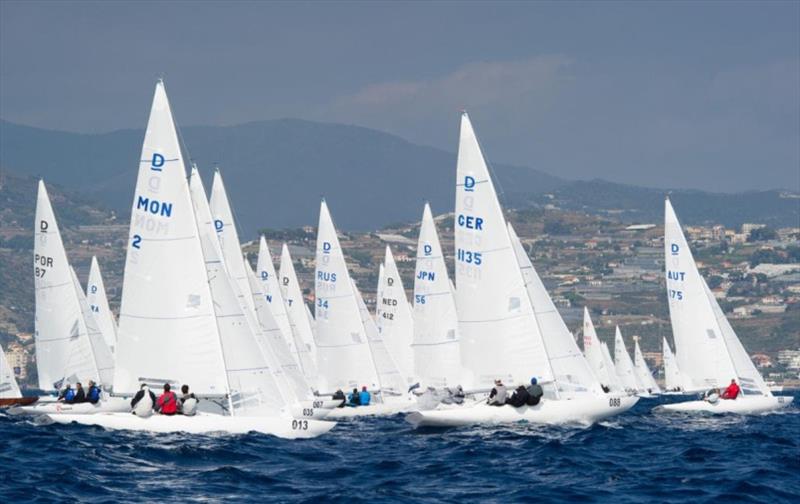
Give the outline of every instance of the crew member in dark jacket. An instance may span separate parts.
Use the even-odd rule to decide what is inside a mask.
[[[543,395],[543,391],[542,386],[538,385],[537,378],[533,377],[531,380],[531,385],[527,387],[528,397],[527,404],[530,406],[535,406],[539,403]]]
[[[65,401],[73,404],[83,403],[86,402],[86,397],[85,392],[80,382],[76,383],[75,395],[72,401]]]
[[[510,399],[505,402],[514,407],[519,407],[523,406],[527,404],[530,397],[528,391],[524,385],[520,385],[513,393]]]

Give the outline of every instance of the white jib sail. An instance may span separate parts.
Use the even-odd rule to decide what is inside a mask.
[[[316,297],[315,306],[317,361],[323,391],[330,392],[341,388],[346,390],[356,387],[366,386],[372,389],[379,389],[379,381],[368,344],[357,301],[334,225],[324,199],[321,204],[316,253],[315,293]]]
[[[463,378],[459,342],[458,320],[453,291],[430,207],[426,202],[424,208],[417,250],[414,286],[414,335],[413,344],[415,375],[423,385],[435,387],[446,387],[460,384]]]
[[[726,386],[737,374],[728,351],[725,340],[712,307],[706,295],[703,282],[670,201],[665,199],[665,261],[667,294],[678,368],[692,382],[687,387],[687,391],[693,391]]]
[[[664,366],[665,386],[668,391],[683,389],[685,384],[674,356],[665,337],[662,341],[662,353]]]
[[[277,367],[270,361],[265,342],[260,341],[256,321],[237,291],[238,287],[226,269],[217,235],[201,178],[197,170],[193,167],[189,183],[199,237],[202,248],[208,283],[213,300],[216,322],[229,390],[232,414],[243,416],[276,416],[287,401],[276,381]]]
[[[204,259],[186,177],[186,172],[171,111],[163,83],[159,82],[156,88],[142,151],[133,204],[120,311],[114,384],[115,393],[132,394],[139,390],[140,382],[186,384],[198,395],[227,394],[227,381]]]
[[[625,346],[619,327],[615,328],[615,350],[614,354],[615,358],[614,362],[618,378],[626,390],[631,391],[640,391],[644,390],[644,386],[640,384],[635,373],[633,363]]]
[[[621,389],[619,382],[615,374],[615,370],[608,366],[604,355],[602,346],[591,319],[588,309],[584,307],[583,330],[584,355],[592,368],[601,384],[612,390],[617,390]]]
[[[620,380],[618,373],[607,344],[605,342],[601,342],[601,346],[603,355],[603,360],[606,368],[610,370],[610,379],[613,383],[610,389],[617,391],[624,390],[624,386]]]
[[[77,276],[73,268],[70,269],[73,285],[79,304],[83,321],[82,331],[85,331],[86,337],[90,345],[96,371],[96,377],[91,377],[98,385],[102,385],[109,390],[112,386],[114,369],[114,358],[91,308],[86,298]]]
[[[648,392],[655,393],[661,393],[661,389],[656,382],[644,358],[640,348],[638,338],[635,338],[634,357],[634,366],[638,381]]]
[[[398,396],[407,392],[407,384],[400,372],[378,329],[375,321],[368,310],[355,283],[351,281],[358,305],[359,313],[364,327],[375,368],[379,381],[378,386],[381,390],[381,397]]]
[[[94,255],[92,258],[86,293],[86,297],[92,312],[105,341],[113,356],[116,344],[117,336],[117,323],[109,307],[108,301],[104,284],[97,259]]]
[[[66,377],[71,380],[99,380],[93,354],[86,335],[85,326],[71,276],[71,272],[57,222],[43,181],[39,181],[35,216],[34,259],[33,267],[35,294],[35,342],[39,388],[46,391],[58,390]]]
[[[456,302],[460,327],[461,358],[464,367],[473,374],[469,388],[490,387],[495,379],[501,378],[510,383],[527,383],[534,374],[546,381],[552,380],[547,355],[539,335],[532,308],[509,236],[504,216],[478,142],[467,114],[462,113],[457,168],[455,215],[455,258]]]
[[[389,246],[387,245],[385,255],[385,264],[384,273],[379,282],[376,304],[376,317],[378,330],[383,341],[407,384],[414,383],[414,367],[412,343],[414,330],[413,325],[413,316],[399,272]]]
[[[569,397],[576,394],[589,393],[598,395],[603,393],[601,385],[559,313],[512,226],[508,223],[508,231],[534,312],[534,318],[545,347],[551,371],[555,379],[560,397]]]
[[[297,354],[297,350],[292,333],[284,300],[281,291],[269,248],[265,237],[261,236],[259,242],[259,249],[256,270],[257,276],[260,283],[260,292],[262,292],[269,307],[273,318],[285,340],[290,352],[294,359],[298,359]]]
[[[246,306],[254,313],[255,309],[252,297],[247,294],[250,293],[245,264],[242,255],[242,250],[230,202],[220,173],[217,169],[214,174],[209,202],[218,239],[221,247],[226,268],[238,286],[237,290]]]
[[[0,398],[20,398],[22,395],[16,380],[14,373],[14,371],[9,364],[2,347],[0,347]]]
[[[292,333],[299,363],[308,382],[314,387],[319,387],[319,376],[316,358],[317,351],[312,326],[309,320],[308,310],[303,298],[288,246],[283,243],[279,270],[280,282],[280,287]]]

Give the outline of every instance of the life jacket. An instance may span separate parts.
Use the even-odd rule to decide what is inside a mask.
[[[64,398],[65,402],[70,402],[74,400],[75,396],[75,390],[71,388],[65,392]]]
[[[188,416],[194,416],[196,413],[198,404],[198,400],[193,396],[191,396],[183,401],[182,406],[182,411],[183,415]]]
[[[164,415],[173,415],[177,413],[178,409],[177,402],[177,398],[174,392],[169,391],[162,394],[159,398],[157,404],[158,404],[160,413]]]
[[[100,394],[101,396],[100,390],[97,386],[93,386],[89,389],[88,398],[89,402],[93,403],[97,403],[100,399]]]
[[[365,406],[369,405],[370,404],[371,396],[369,392],[367,391],[362,391],[359,393],[360,405]]]

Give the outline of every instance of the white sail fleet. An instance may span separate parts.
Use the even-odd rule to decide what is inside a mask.
[[[455,185],[455,284],[451,280],[430,207],[426,203],[422,214],[411,303],[389,246],[380,267],[375,317],[367,309],[358,284],[351,278],[327,202],[321,201],[316,245],[313,316],[305,304],[288,246],[283,244],[277,271],[268,244],[262,236],[255,271],[243,255],[233,213],[221,174],[215,172],[209,198],[195,166],[187,170],[164,84],[158,81],[144,140],[133,201],[118,323],[109,307],[98,263],[93,257],[86,292],[70,267],[44,183],[39,182],[34,249],[36,306],[35,337],[40,390],[56,393],[64,384],[92,380],[103,386],[103,398],[98,404],[43,401],[23,409],[46,414],[57,423],[75,422],[111,428],[163,432],[260,432],[290,438],[318,436],[332,429],[337,418],[404,413],[414,426],[456,426],[473,424],[594,422],[628,411],[640,398],[662,394],[635,340],[632,360],[617,327],[613,354],[597,336],[587,309],[584,314],[583,353],[559,314],[515,230],[505,218],[486,161],[467,113],[462,113]],[[725,386],[733,378],[741,385],[742,395],[735,400],[693,400],[660,406],[659,410],[751,413],[776,409],[791,403],[791,397],[774,397],[750,360],[697,269],[672,207],[667,199],[664,242],[669,305],[676,352],[662,341],[667,393],[692,393]],[[145,384],[154,389],[189,384],[203,406],[197,416],[130,415],[129,399]],[[513,386],[529,383],[535,377],[545,393],[541,402],[533,406],[491,406],[484,400],[497,379]],[[369,405],[344,407],[332,396],[365,389],[373,397]],[[21,394],[7,371],[4,357],[0,362],[0,393]],[[446,400],[457,388],[467,399],[456,403]]]

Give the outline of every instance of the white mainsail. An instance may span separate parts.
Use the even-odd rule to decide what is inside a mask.
[[[70,267],[70,271],[75,292],[81,312],[82,318],[80,326],[91,347],[91,351],[94,361],[97,378],[91,377],[97,384],[103,385],[107,388],[111,388],[113,379],[114,367],[114,359],[110,349],[107,344],[103,334],[85,295],[74,269]]]
[[[662,343],[662,352],[664,368],[665,383],[665,387],[668,391],[683,390],[685,386],[684,379],[680,371],[673,353],[670,348],[666,338],[663,338]]]
[[[321,203],[316,251],[315,293],[316,297],[315,306],[317,361],[322,390],[326,392],[364,386],[374,389],[379,388],[379,381],[375,368],[359,310],[358,301],[347,268],[336,230],[324,199]]]
[[[584,355],[592,368],[601,384],[612,390],[618,390],[622,389],[614,369],[608,365],[610,358],[607,361],[604,354],[603,346],[597,335],[588,310],[585,306],[584,310],[583,327],[583,333]]]
[[[505,219],[482,153],[468,116],[462,113],[457,168],[455,215],[455,254],[456,302],[460,327],[461,356],[464,367],[473,374],[470,388],[490,387],[495,379],[501,378],[511,383],[527,383],[534,374],[544,381],[552,381],[550,365],[506,225]]]
[[[71,271],[61,237],[60,231],[44,183],[39,180],[35,221],[34,252],[35,320],[35,342],[39,388],[46,391],[58,390],[65,379],[82,381],[89,380],[99,381],[99,376],[71,275]]]
[[[426,386],[445,387],[459,384],[463,378],[459,342],[458,320],[453,291],[430,207],[426,202],[423,212],[417,250],[414,289],[414,337],[413,341],[414,369],[415,376]]]
[[[609,374],[609,378],[613,383],[610,389],[617,391],[625,389],[622,383],[619,379],[619,376],[617,372],[616,367],[610,353],[608,346],[605,342],[601,342],[602,353],[603,357],[603,361],[606,368],[610,370]]]
[[[382,339],[404,379],[409,384],[414,383],[414,367],[412,343],[414,331],[413,324],[413,316],[397,266],[389,246],[387,244],[385,255],[385,267],[383,273],[380,277],[376,302],[376,313],[377,327]]]
[[[107,346],[113,355],[116,344],[117,336],[117,323],[110,309],[102,276],[96,256],[93,256],[91,263],[86,292],[86,298]]]
[[[308,311],[303,298],[287,244],[283,243],[279,271],[281,293],[284,301],[289,322],[295,344],[296,354],[307,381],[314,387],[318,387],[319,376],[317,362],[317,348],[313,333],[312,327],[309,321]]]
[[[260,291],[265,296],[265,300],[268,304],[273,318],[285,339],[288,347],[293,358],[298,359],[297,354],[297,350],[289,321],[284,299],[280,288],[279,283],[268,244],[263,234],[259,241],[259,249],[256,268],[257,276],[260,283]]]
[[[534,312],[534,318],[545,347],[549,361],[550,370],[557,384],[558,392],[561,397],[569,397],[576,394],[589,393],[598,395],[603,393],[601,385],[555,306],[515,231],[509,222],[508,231]]]
[[[22,395],[15,377],[14,372],[8,362],[4,351],[0,345],[0,398],[17,398],[22,397]]]
[[[269,359],[265,343],[260,341],[257,324],[238,291],[238,286],[227,271],[213,219],[199,172],[193,167],[189,184],[199,237],[203,253],[208,283],[213,301],[216,321],[229,389],[232,414],[244,416],[275,416],[286,401],[275,379],[277,368]]]
[[[242,255],[242,250],[232,210],[221,174],[217,169],[214,174],[209,202],[212,215],[214,219],[214,224],[222,251],[226,269],[237,284],[237,290],[242,300],[253,314],[255,310],[252,297],[248,293],[250,292],[246,269]]]
[[[358,305],[359,313],[364,328],[372,358],[378,378],[378,386],[381,390],[381,397],[385,398],[390,395],[397,396],[404,394],[407,390],[407,384],[396,364],[391,353],[388,349],[375,321],[365,305],[363,298],[354,281],[351,280],[354,292]]]
[[[738,378],[745,393],[772,395],[747,354],[699,272],[670,201],[665,199],[665,259],[667,292],[678,367],[687,380],[686,389],[690,391],[728,386],[731,379]]]
[[[625,389],[629,391],[640,391],[644,390],[643,384],[640,384],[635,372],[633,363],[625,346],[619,327],[615,327],[615,342],[614,363],[619,380]]]
[[[636,374],[638,382],[642,385],[645,390],[651,393],[661,393],[661,389],[656,382],[644,358],[639,345],[639,341],[638,337],[634,337],[635,344],[634,353],[634,370]]]
[[[114,381],[115,393],[132,394],[139,390],[140,382],[156,383],[188,384],[195,393],[203,395],[225,394],[229,390],[204,259],[186,177],[186,172],[168,99],[162,82],[157,82],[143,145],[134,197],[121,301]]]

